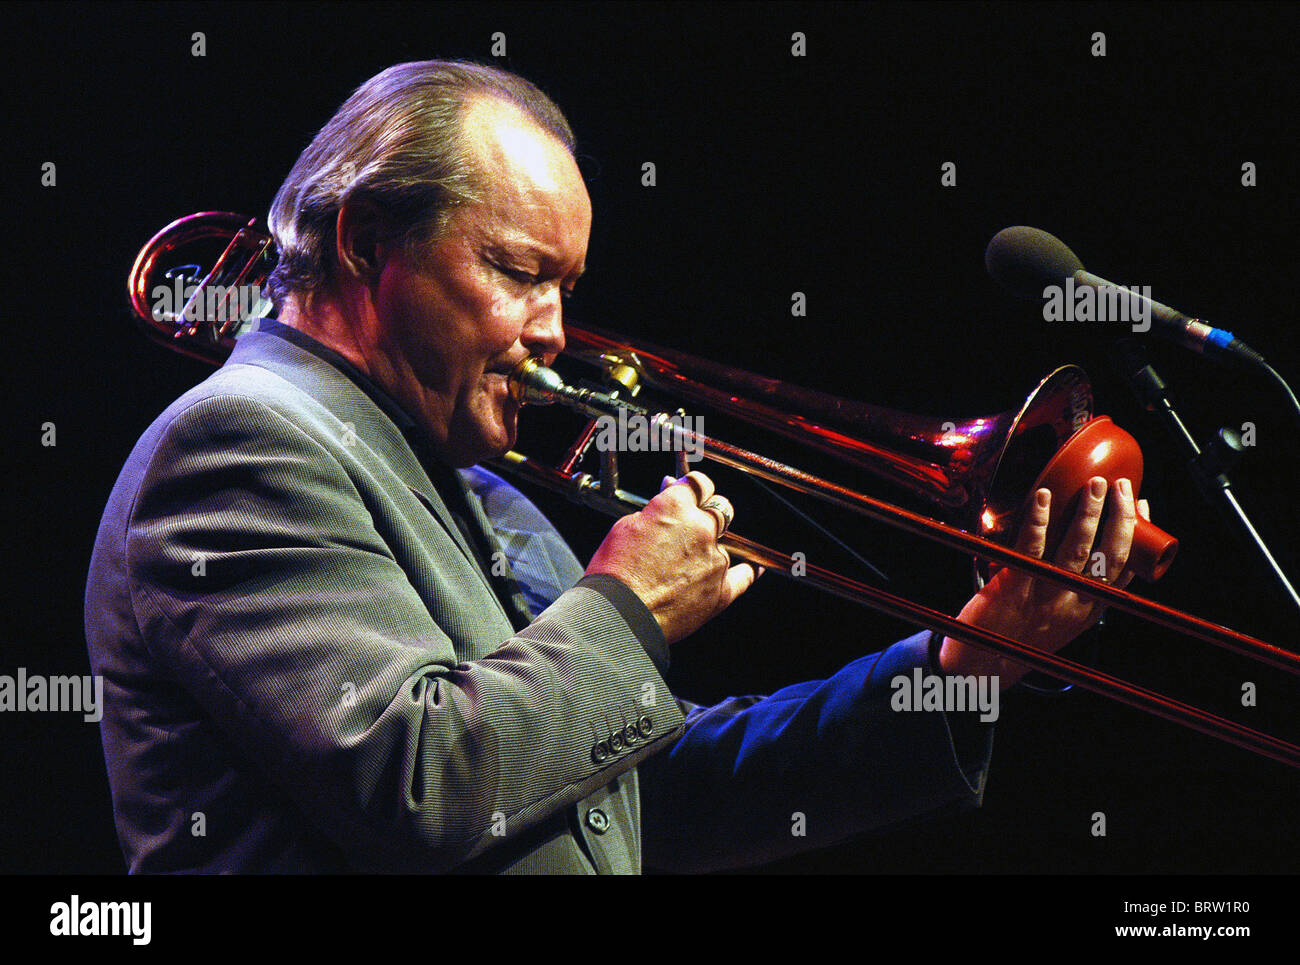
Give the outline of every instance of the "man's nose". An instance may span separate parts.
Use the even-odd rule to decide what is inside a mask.
[[[562,304],[558,285],[552,295],[536,306],[520,337],[521,343],[533,353],[544,357],[548,365],[563,351],[565,344],[562,320]]]

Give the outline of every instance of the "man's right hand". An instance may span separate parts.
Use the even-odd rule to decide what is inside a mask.
[[[654,615],[669,645],[684,638],[732,603],[757,578],[754,568],[746,562],[732,566],[728,555],[718,542],[722,525],[720,516],[699,507],[714,494],[714,483],[703,473],[694,470],[665,488],[639,512],[619,519],[596,551],[586,571],[587,575],[602,573],[616,577],[632,589]]]

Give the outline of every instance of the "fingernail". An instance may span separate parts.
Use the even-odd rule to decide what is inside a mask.
[[[1090,487],[1091,496],[1099,498],[1105,494],[1106,488],[1106,482],[1102,477],[1097,477],[1091,480]]]
[[[1037,507],[1046,508],[1050,502],[1050,491],[1045,489],[1037,491],[1036,498]]]
[[[1117,485],[1121,496],[1126,500],[1131,499],[1131,487],[1130,482],[1127,478],[1122,478],[1117,481]]]

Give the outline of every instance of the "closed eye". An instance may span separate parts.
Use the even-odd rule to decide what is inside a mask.
[[[498,270],[511,279],[522,284],[527,284],[534,285],[540,282],[539,277],[527,271],[501,266],[497,266]]]
[[[548,280],[541,275],[526,270],[513,268],[503,264],[492,262],[493,267],[498,271],[516,283],[535,287],[545,284]],[[575,292],[573,287],[561,288],[561,298],[566,301],[574,297]]]

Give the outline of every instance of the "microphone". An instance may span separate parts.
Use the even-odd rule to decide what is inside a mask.
[[[985,252],[985,263],[990,276],[1020,299],[1041,299],[1047,286],[1062,286],[1071,281],[1077,286],[1111,290],[1148,310],[1154,330],[1164,337],[1212,359],[1262,365],[1265,358],[1226,330],[1213,327],[1133,290],[1106,280],[1085,270],[1081,261],[1060,239],[1040,229],[1024,226],[1003,228],[990,242]]]

